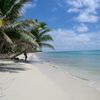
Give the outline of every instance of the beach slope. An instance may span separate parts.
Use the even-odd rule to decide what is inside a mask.
[[[39,63],[31,64],[21,63],[21,65],[17,67],[19,68],[20,67],[25,68],[25,70],[21,71],[14,73],[16,72],[9,72],[3,73],[5,72],[0,72],[1,77],[0,78],[0,100],[100,100],[100,93],[95,89],[91,87],[83,80],[78,79],[74,77],[68,73],[64,73],[64,72],[59,70],[49,63],[43,62],[45,63]]]

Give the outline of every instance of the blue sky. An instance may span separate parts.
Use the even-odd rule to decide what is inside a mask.
[[[37,19],[40,21],[44,21],[47,23],[48,27],[52,29],[53,30],[49,33],[53,36],[54,40],[53,44],[54,44],[56,50],[92,50],[96,49],[96,50],[100,49],[100,0],[35,0],[35,3],[30,3],[32,4],[25,5],[24,10],[24,18],[30,18]]]

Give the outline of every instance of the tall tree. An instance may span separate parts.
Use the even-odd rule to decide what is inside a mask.
[[[0,0],[0,52],[3,53],[8,53],[9,51],[12,52],[13,50],[17,52],[17,54],[13,55],[11,58],[15,57],[20,54],[23,53],[27,54],[26,53],[26,52],[29,48],[33,48],[32,47],[37,45],[35,41],[34,42],[33,34],[31,34],[28,30],[29,26],[31,26],[31,25],[35,27],[36,22],[31,21],[31,19],[29,19],[24,21],[18,22],[17,19],[20,18],[22,13],[21,12],[22,9],[25,4],[31,1],[32,0]],[[13,49],[14,48],[16,49]]]
[[[40,50],[41,52],[43,47],[47,47],[53,49],[54,49],[53,45],[52,45],[48,42],[53,41],[53,38],[47,33],[51,31],[51,30],[47,28],[46,23],[42,22],[40,22],[38,27],[36,28],[31,30],[31,32],[35,37],[36,41],[38,44],[40,48]],[[38,22],[37,19],[36,21]]]
[[[12,26],[10,25],[14,25],[13,24],[21,15],[20,11],[25,4],[31,1],[29,0],[0,0],[0,40],[1,44],[0,48],[1,50],[3,46],[4,47],[9,46],[10,47],[13,43],[12,39],[5,33],[5,30],[10,27]]]

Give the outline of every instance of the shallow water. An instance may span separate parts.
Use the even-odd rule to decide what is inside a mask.
[[[56,52],[49,52],[39,53],[37,54],[40,59],[47,61],[59,66],[61,69],[67,72],[69,72],[73,75],[82,79],[85,79],[90,81],[92,83],[88,84],[94,86],[100,90],[100,51],[94,50],[96,51],[72,51]]]

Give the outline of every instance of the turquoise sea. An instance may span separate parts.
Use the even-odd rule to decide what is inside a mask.
[[[43,60],[50,62],[58,66],[59,66],[59,68],[65,71],[70,73],[78,78],[86,80],[90,82],[89,84],[94,87],[100,91],[100,51],[98,50],[94,50],[96,51],[70,51],[54,52],[48,52],[38,53],[38,57]]]

